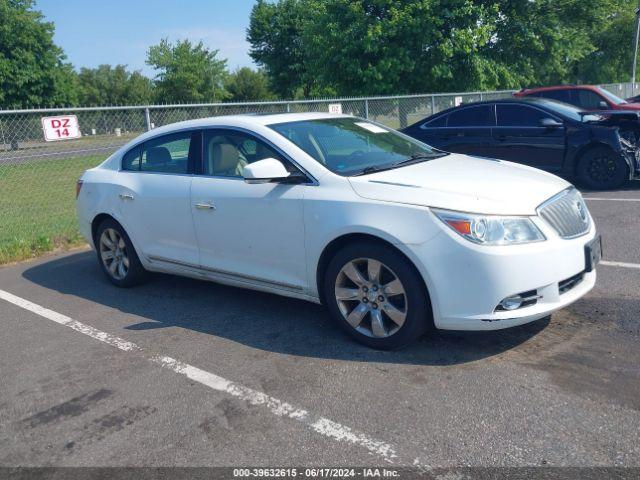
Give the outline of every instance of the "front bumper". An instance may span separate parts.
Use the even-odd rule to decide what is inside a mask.
[[[502,246],[484,246],[471,243],[444,226],[442,232],[426,243],[409,247],[429,289],[436,327],[441,329],[464,330],[495,330],[523,324],[545,317],[579,299],[594,287],[596,279],[596,271],[585,272],[585,245],[597,235],[592,221],[590,232],[577,238],[568,240],[560,238],[540,217],[533,220],[547,237],[546,241],[522,245]],[[503,298],[534,290],[540,298],[533,304],[509,311],[495,310]],[[558,284],[581,274],[580,280],[561,292]]]

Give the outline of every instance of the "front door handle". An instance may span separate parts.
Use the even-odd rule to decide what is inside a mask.
[[[215,210],[215,206],[209,203],[196,203],[195,206],[197,209],[204,210]]]
[[[130,194],[120,193],[122,194],[119,194],[120,199],[125,200],[133,200],[134,198],[134,196]]]

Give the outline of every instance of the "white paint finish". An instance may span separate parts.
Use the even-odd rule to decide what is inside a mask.
[[[640,269],[640,264],[630,263],[624,262],[608,261],[602,260],[600,263],[601,265],[608,266],[627,268],[636,269]]]
[[[136,344],[102,331],[0,289],[0,298],[8,302],[54,322],[72,329],[87,336],[126,352],[136,352],[143,355],[145,359],[201,384],[213,390],[227,394],[252,405],[263,407],[276,416],[296,420],[317,433],[337,441],[351,444],[365,449],[370,453],[390,463],[398,456],[394,448],[389,444],[379,441],[325,417],[319,416],[261,392],[231,381],[212,373],[165,355],[147,356],[142,348]]]
[[[304,246],[303,209],[303,196],[306,190],[313,187],[306,185],[287,185],[274,183],[248,184],[240,178],[208,177],[194,177],[192,185],[192,203],[206,202],[215,205],[215,210],[203,210],[193,207],[192,214],[200,252],[200,264],[206,268],[224,272],[231,272],[242,276],[259,278],[277,284],[292,285],[306,291],[306,258]]]
[[[609,201],[630,202],[640,202],[640,199],[636,199],[616,198],[592,197],[584,197],[585,200],[590,201]]]
[[[119,211],[119,218],[131,238],[136,239],[135,243],[144,255],[166,258],[185,263],[198,264],[199,256],[194,227],[191,215],[191,189],[192,177],[188,175],[172,175],[123,171],[118,174],[120,185],[109,188],[111,195],[106,201],[112,205],[111,210]],[[120,194],[131,195],[134,199],[123,199]]]
[[[535,308],[509,312],[510,322],[482,322],[496,317],[495,306],[504,298],[530,289],[557,289],[557,283],[584,270],[584,246],[595,234],[595,228],[573,241],[561,240],[555,231],[535,213],[540,204],[571,185],[564,180],[536,169],[512,163],[455,155],[357,177],[345,177],[334,173],[268,126],[277,123],[337,117],[328,113],[310,114],[220,117],[172,124],[141,135],[134,143],[161,134],[195,128],[232,128],[250,131],[288,156],[317,180],[317,185],[249,184],[238,178],[141,174],[116,171],[127,145],[100,166],[86,172],[77,205],[82,232],[87,236],[90,219],[100,212],[113,213],[135,232],[130,235],[136,250],[175,262],[147,262],[142,254],[144,266],[153,270],[214,280],[310,300],[318,299],[317,272],[320,256],[329,243],[346,234],[368,234],[393,244],[415,264],[429,290],[436,325],[441,328],[496,329],[530,321],[563,307],[567,302],[542,302]],[[431,207],[490,215],[529,215],[546,236],[546,241],[533,244],[497,246],[475,245],[452,231],[430,212]],[[135,213],[119,203],[118,190],[122,185],[151,200],[135,198]],[[174,190],[183,180],[192,182],[188,214]],[[588,281],[571,298],[576,300],[593,286]],[[195,209],[196,202],[214,205],[215,209]],[[130,183],[123,177],[134,177],[141,185]],[[366,156],[361,153],[354,161],[357,166]],[[197,233],[191,241],[191,229]]]
[[[364,198],[383,201],[432,207],[465,212],[505,215],[536,215],[535,209],[543,202],[557,193],[570,186],[568,182],[550,174],[530,167],[503,161],[493,161],[456,154],[450,154],[449,156],[397,169],[356,177],[350,177],[349,180],[356,192]]]

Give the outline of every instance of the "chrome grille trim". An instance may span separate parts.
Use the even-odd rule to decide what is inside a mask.
[[[589,231],[591,222],[586,205],[580,194],[573,186],[548,199],[537,208],[538,215],[551,226],[562,238],[567,239],[575,238],[585,234]],[[584,212],[586,220],[581,217],[580,210]]]

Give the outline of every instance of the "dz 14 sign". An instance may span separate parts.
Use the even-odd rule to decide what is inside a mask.
[[[64,115],[66,116],[44,117],[41,120],[44,133],[45,142],[56,141],[80,138],[81,134],[77,117],[74,115]]]

